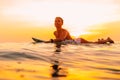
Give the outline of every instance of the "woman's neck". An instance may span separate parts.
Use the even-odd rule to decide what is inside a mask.
[[[61,28],[57,28],[57,31],[61,31],[63,29]]]

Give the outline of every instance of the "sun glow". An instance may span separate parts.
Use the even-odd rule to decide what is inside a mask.
[[[54,24],[54,18],[57,16],[59,16],[63,18],[64,19],[64,23],[63,27],[67,29],[71,32],[69,33],[74,36],[78,37],[81,35],[93,34],[94,33],[87,30],[92,28],[89,26],[92,26],[98,24],[107,23],[105,22],[119,21],[120,19],[120,15],[118,11],[119,11],[120,6],[113,3],[114,2],[108,1],[96,1],[92,0],[88,1],[89,2],[83,0],[77,1],[76,0],[66,1],[60,0],[62,1],[57,1],[53,0],[49,1],[49,0],[42,1],[34,0],[36,1],[22,0],[21,1],[11,0],[14,1],[10,3],[12,5],[8,5],[9,3],[8,4],[7,2],[7,6],[2,5],[2,8],[0,9],[1,13],[0,14],[1,18],[0,22],[1,21],[0,25],[9,29],[10,26],[18,27],[18,24],[22,25],[20,26],[19,27],[29,27],[27,29],[30,27],[36,28],[35,27],[43,28],[41,27],[46,27],[46,29],[53,28]],[[14,31],[14,34],[18,32],[16,31]],[[48,35],[45,36],[50,36],[47,32]],[[45,32],[47,31],[43,31],[41,32]],[[40,35],[44,37],[42,34]],[[49,28],[47,27],[50,26]],[[10,36],[9,34],[8,36]]]
[[[8,8],[5,8],[3,11],[4,16],[11,17],[13,19],[22,20],[30,22],[40,24],[50,23],[54,22],[52,21],[55,17],[56,16],[60,16],[64,18],[66,23],[66,24],[73,25],[75,26],[73,27],[84,27],[95,24],[103,22],[110,21],[115,19],[119,19],[118,16],[114,16],[115,12],[115,11],[117,8],[118,7],[114,5],[106,4],[101,6],[101,4],[96,4],[98,5],[91,3],[85,3],[69,2],[60,2],[64,4],[61,4],[57,2],[28,2],[30,3],[25,3],[21,5],[22,4],[15,3],[17,4]],[[74,7],[73,5],[74,3]],[[17,17],[19,18],[16,18]]]

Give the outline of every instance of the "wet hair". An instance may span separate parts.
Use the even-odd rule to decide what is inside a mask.
[[[64,20],[60,17],[56,17],[55,19],[59,18],[59,20],[60,18],[63,24]]]

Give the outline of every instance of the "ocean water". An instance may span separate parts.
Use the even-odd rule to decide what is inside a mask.
[[[61,52],[56,52],[56,49],[55,44],[47,43],[48,44],[42,43],[37,44],[27,43],[0,43],[0,80],[120,80],[120,43],[110,44],[87,44],[73,45],[67,44],[69,45],[62,45],[61,48]]]

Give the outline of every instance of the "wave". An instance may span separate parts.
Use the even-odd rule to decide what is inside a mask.
[[[0,60],[9,60],[7,61],[12,60],[28,60],[26,59],[35,60],[48,61],[49,61],[49,58],[46,56],[42,55],[38,54],[40,55],[28,52],[21,52],[7,51],[2,52],[4,51],[0,52]]]

